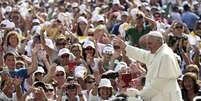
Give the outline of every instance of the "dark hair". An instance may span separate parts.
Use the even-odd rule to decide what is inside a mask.
[[[78,23],[77,28],[77,35],[79,36],[83,36],[84,35],[84,31],[83,33],[80,27],[80,23]]]
[[[35,35],[33,38],[32,48],[33,47],[34,47],[36,43],[41,43],[41,36],[39,35]]]
[[[17,37],[18,45],[19,43],[19,38],[17,36],[17,32],[13,31],[12,31],[8,33],[7,39],[7,43],[5,44],[10,45],[12,44],[9,42],[10,37],[14,35]]]
[[[113,93],[112,92],[112,88],[107,88],[110,89],[110,93],[111,92],[109,96],[110,97],[111,97]],[[100,97],[100,89],[102,88],[98,88],[98,94]]]
[[[11,52],[7,52],[4,56],[4,60],[6,60],[8,56],[12,56],[16,57],[15,53]]]
[[[183,7],[184,11],[190,11],[190,7],[189,4],[185,4]]]
[[[185,73],[183,77],[183,80],[184,81],[184,79],[189,78],[191,78],[193,82],[194,87],[193,90],[194,88],[194,93],[196,93],[196,95],[199,91],[200,87],[197,81],[198,80],[196,75],[197,74],[193,73],[187,72],[189,73]],[[186,93],[187,91],[184,86],[184,82],[183,82],[182,83],[183,89]]]

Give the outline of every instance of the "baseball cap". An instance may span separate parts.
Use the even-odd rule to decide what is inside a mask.
[[[95,48],[94,42],[93,42],[89,40],[85,40],[83,46],[83,48],[86,48],[90,46],[90,47]]]
[[[66,48],[63,48],[59,50],[58,56],[62,56],[64,54],[69,54],[70,55],[71,54],[70,50]]]

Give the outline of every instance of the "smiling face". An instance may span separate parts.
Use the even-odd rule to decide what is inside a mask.
[[[14,35],[10,35],[8,38],[8,42],[10,45],[11,46],[15,48],[16,46],[17,48],[18,43],[18,39],[17,35],[13,34]]]
[[[194,83],[192,82],[194,82],[190,77],[186,77],[183,81],[184,88],[188,91],[195,89],[194,88]]]
[[[6,66],[11,70],[14,70],[15,68],[15,64],[16,60],[14,55],[8,55],[7,57],[6,55],[5,62]]]
[[[112,92],[111,88],[105,87],[101,87],[100,89],[99,87],[99,91],[100,97],[104,100],[108,100],[110,96],[112,93]]]

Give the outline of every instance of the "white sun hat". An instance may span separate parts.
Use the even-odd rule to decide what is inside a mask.
[[[2,21],[0,25],[4,27],[2,28],[10,29],[15,28],[15,24],[9,20],[7,19],[6,19]]]
[[[83,66],[77,66],[74,71],[75,71],[75,75],[74,73],[75,77],[85,78],[84,79],[87,77],[87,69]]]
[[[104,87],[113,88],[109,79],[103,78],[105,79],[101,79],[99,84],[98,88]]]
[[[70,55],[71,54],[70,50],[66,48],[63,48],[59,50],[58,56],[62,56],[64,54],[69,54]]]

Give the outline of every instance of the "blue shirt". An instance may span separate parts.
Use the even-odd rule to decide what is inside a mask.
[[[194,27],[194,25],[195,25],[197,20],[199,20],[199,15],[198,17],[195,13],[189,11],[185,12],[182,14],[182,20],[187,26],[191,31]]]
[[[16,69],[13,71],[9,71],[10,74],[12,78],[16,77],[20,77],[24,79],[28,78],[28,69],[20,68],[22,69]]]

